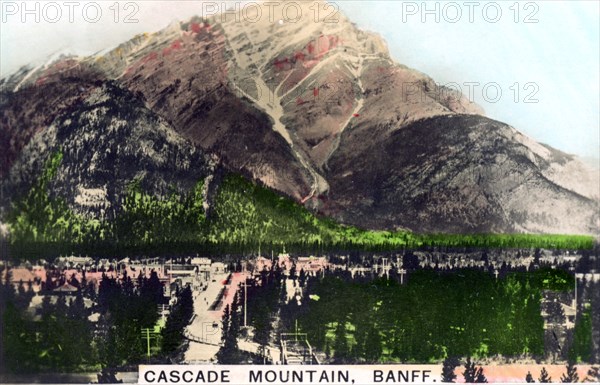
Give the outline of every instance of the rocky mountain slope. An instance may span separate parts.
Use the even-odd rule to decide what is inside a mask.
[[[263,18],[256,22],[238,21],[230,14],[224,22],[220,16],[175,23],[156,33],[140,35],[101,55],[84,58],[68,58],[3,79],[0,127],[0,171],[8,198],[23,185],[48,150],[43,144],[56,139],[80,155],[55,187],[55,194],[69,196],[69,204],[76,205],[77,189],[106,189],[106,194],[137,175],[146,181],[147,188],[160,196],[171,183],[184,189],[207,172],[207,163],[196,154],[213,154],[226,169],[242,172],[320,213],[349,224],[378,229],[404,228],[430,232],[525,232],[598,234],[599,176],[572,156],[533,141],[506,124],[486,118],[482,109],[454,91],[437,85],[429,76],[393,62],[381,37],[362,31],[341,15],[336,23],[313,22],[309,3],[297,24]],[[102,122],[88,121],[74,129],[71,123],[84,114],[100,92],[128,95],[106,111]],[[110,165],[115,148],[132,150],[141,139],[140,149],[153,150],[132,162],[114,163],[116,175],[95,171],[93,157],[98,156]],[[98,135],[113,115],[128,122],[124,130],[139,130],[138,122],[157,121],[152,134],[133,133],[126,138]],[[95,144],[90,148],[84,138],[92,136]]]
[[[90,91],[77,106],[56,118],[50,126],[34,136],[15,159],[9,177],[3,180],[4,197],[25,197],[33,181],[37,180],[49,157],[57,153],[61,153],[61,161],[54,176],[49,182],[50,196],[64,199],[74,211],[101,219],[115,217],[128,186],[134,181],[139,181],[141,188],[163,198],[173,193],[181,194],[190,190],[200,180],[212,174],[215,162],[179,135],[162,119],[146,108],[139,98],[111,82],[107,82]],[[5,201],[3,206],[8,206],[10,202]]]

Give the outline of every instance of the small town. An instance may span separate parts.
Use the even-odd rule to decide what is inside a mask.
[[[338,309],[337,302],[354,306],[351,287],[364,284],[389,286],[391,281],[400,290],[408,289],[426,274],[462,276],[468,279],[469,274],[484,274],[491,285],[505,281],[506,290],[525,290],[516,278],[520,273],[545,274],[559,286],[540,290],[539,305],[530,313],[539,317],[543,335],[537,345],[524,341],[525,346],[515,346],[520,358],[509,359],[490,351],[489,343],[480,343],[487,353],[479,360],[479,364],[533,362],[549,370],[566,361],[578,342],[578,331],[583,321],[593,322],[590,308],[593,296],[597,296],[600,279],[596,256],[571,252],[553,252],[548,250],[451,253],[416,251],[403,254],[306,256],[284,254],[244,258],[191,256],[170,258],[115,258],[97,259],[81,256],[62,256],[52,260],[26,261],[17,266],[1,263],[3,290],[12,290],[21,317],[35,328],[57,310],[80,317],[85,335],[91,342],[98,360],[102,362],[103,339],[123,344],[122,355],[109,364],[113,371],[127,371],[128,362],[157,363],[164,362],[194,364],[212,363],[303,364],[397,362],[412,358],[395,352],[393,346],[398,337],[369,326],[363,337],[357,333],[361,321],[350,309]],[[347,324],[322,318],[322,324],[315,323],[322,303],[331,314],[340,311]],[[598,358],[598,345],[590,340],[582,353],[592,362]],[[386,297],[380,292],[375,298],[373,311],[387,317],[381,306]],[[94,366],[86,362],[60,362],[52,360],[48,365],[65,365]],[[340,298],[335,298],[336,285],[349,285]],[[139,305],[134,299],[146,296],[152,299]],[[115,328],[132,329],[125,333],[110,331]],[[325,295],[332,296],[332,303],[325,305]],[[532,322],[524,316],[517,323]],[[47,345],[45,353],[50,355],[53,347]],[[372,325],[383,325],[377,317]],[[423,358],[437,350],[433,346]],[[579,369],[584,377],[587,372],[583,366]],[[149,304],[152,310],[138,310]],[[553,276],[547,272],[565,272]],[[416,351],[412,359],[421,358]],[[564,277],[574,277],[571,283]],[[309,307],[314,314],[306,314]]]

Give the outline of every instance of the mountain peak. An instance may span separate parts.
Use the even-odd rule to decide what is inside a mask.
[[[133,121],[147,121],[146,115],[151,113],[183,141],[173,145],[186,153],[192,148],[217,157],[226,169],[244,174],[314,210],[349,224],[386,229],[399,227],[431,232],[493,232],[516,231],[574,233],[595,233],[597,228],[595,177],[576,159],[533,141],[506,124],[486,118],[482,109],[459,93],[438,85],[427,75],[392,61],[384,41],[377,35],[360,30],[340,13],[334,23],[325,22],[327,2],[288,2],[288,17],[270,18],[265,14],[255,20],[250,8],[172,24],[158,32],[138,35],[109,51],[86,58],[73,58],[21,75],[20,88],[8,94],[3,111],[2,165],[3,177],[16,172],[13,164],[24,148],[69,113],[81,110],[108,80],[143,106],[131,111]],[[118,115],[129,108],[124,101],[111,114]],[[320,20],[314,21],[315,9],[320,7]],[[33,96],[27,86],[38,84]],[[91,121],[84,126],[95,127]]]

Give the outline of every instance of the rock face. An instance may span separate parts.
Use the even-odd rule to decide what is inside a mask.
[[[49,127],[57,116],[81,102],[90,91],[96,88],[96,82],[103,76],[73,60],[68,59],[63,62],[59,62],[53,65],[43,73],[36,73],[29,77],[27,73],[20,73],[23,80],[29,82],[20,87],[21,79],[6,79],[0,82],[1,89],[0,100],[1,117],[0,122],[0,175],[2,179],[6,178],[14,161],[26,144],[38,133],[42,132]]]
[[[76,212],[109,218],[114,216],[128,185],[135,180],[139,180],[142,188],[163,197],[173,192],[189,191],[197,181],[209,175],[214,165],[211,160],[177,133],[162,119],[146,108],[142,102],[129,92],[109,81],[92,91],[75,108],[61,115],[46,129],[37,135],[25,146],[12,166],[10,177],[4,180],[3,186],[10,196],[19,196],[25,193],[40,173],[49,155],[61,151],[62,159],[55,176],[49,186],[52,194],[65,200]]]
[[[391,130],[380,135],[386,136],[377,152],[366,149],[354,150],[343,142],[330,164],[332,189],[331,200],[342,207],[352,204],[353,210],[338,210],[338,214],[342,220],[353,222],[362,217],[370,227],[393,227],[400,223],[421,231],[480,232],[541,232],[568,233],[572,231],[594,233],[594,222],[598,220],[597,202],[552,181],[544,174],[551,162],[524,144],[524,137],[511,127],[478,115],[453,115],[433,117],[415,122],[399,130]],[[371,211],[371,216],[362,216]],[[352,172],[341,171],[352,168]]]
[[[437,85],[429,76],[393,62],[381,37],[359,30],[341,14],[336,23],[315,23],[307,7],[298,23],[271,23],[267,17],[255,22],[236,21],[231,15],[224,22],[220,16],[173,24],[158,33],[139,35],[102,56],[63,59],[32,71],[22,71],[2,81],[9,90],[2,95],[0,171],[9,198],[27,185],[49,150],[63,145],[67,163],[53,192],[67,196],[71,204],[105,199],[118,205],[118,193],[131,178],[139,177],[158,194],[164,194],[172,184],[183,190],[210,170],[205,154],[214,156],[226,169],[245,173],[321,213],[346,223],[372,228],[404,228],[432,232],[533,232],[598,234],[598,200],[600,196],[598,172],[591,171],[576,158],[529,139],[510,126],[484,117],[483,110],[456,92]]]

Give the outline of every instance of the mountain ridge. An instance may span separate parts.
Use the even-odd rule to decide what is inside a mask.
[[[214,156],[229,170],[242,172],[313,210],[347,224],[379,229],[397,228],[433,232],[536,232],[599,234],[597,174],[581,164],[577,158],[533,141],[508,125],[484,117],[482,109],[451,89],[438,85],[429,76],[392,61],[384,41],[379,36],[360,30],[342,15],[335,25],[315,23],[306,17],[297,23],[249,23],[192,17],[188,22],[173,23],[157,33],[139,35],[102,55],[85,58],[64,58],[52,65],[3,80],[2,123],[2,179],[15,177],[15,159],[27,144],[46,129],[55,117],[74,108],[110,80],[139,100],[195,149]],[[51,92],[57,96],[44,100],[39,97]]]

